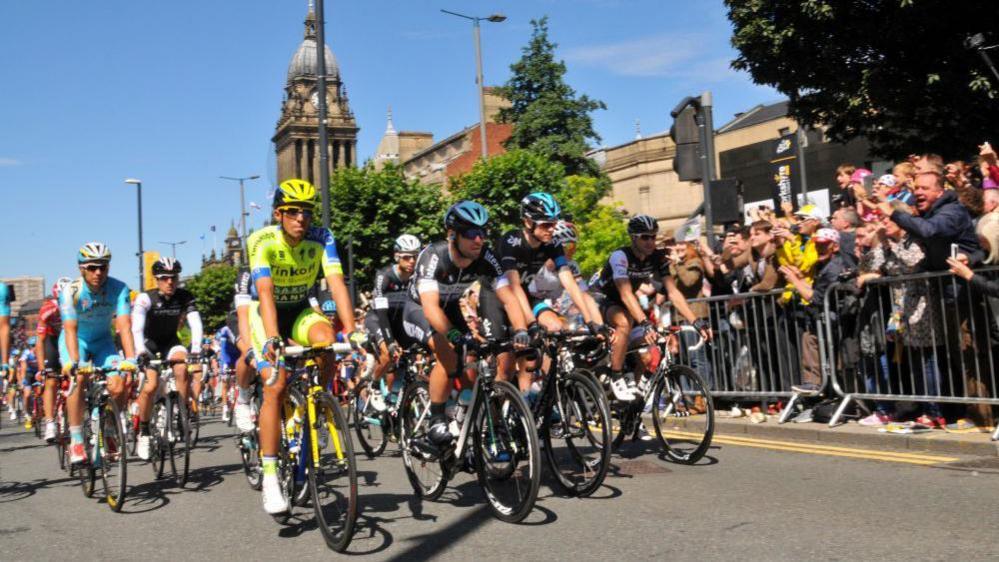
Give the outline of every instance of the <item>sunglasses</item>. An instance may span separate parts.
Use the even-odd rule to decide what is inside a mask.
[[[479,228],[472,228],[458,232],[462,237],[471,240],[478,238],[482,238],[484,241],[488,236],[487,230]]]
[[[641,234],[634,237],[643,241],[653,241],[657,238],[655,234]]]
[[[547,221],[543,222],[534,222],[535,227],[546,230],[551,230],[555,228],[558,222],[550,221],[552,222]]]
[[[300,217],[304,220],[311,220],[314,216],[314,211],[306,209],[296,208],[284,208],[280,210],[283,215],[298,219]]]
[[[163,275],[159,276],[156,276],[156,279],[160,281],[165,281],[170,280],[175,281],[177,280],[177,276],[171,275]]]
[[[89,272],[104,271],[108,269],[108,264],[91,264],[84,266],[84,269]]]
[[[416,256],[411,254],[399,254],[398,256],[398,260],[403,261],[412,261],[416,259]]]

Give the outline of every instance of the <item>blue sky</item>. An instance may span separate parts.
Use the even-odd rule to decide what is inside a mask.
[[[5,2],[0,11],[0,85],[0,173],[4,234],[0,242],[0,276],[43,274],[49,283],[58,275],[75,275],[74,252],[82,243],[94,239],[109,242],[115,256],[111,272],[133,286],[137,280],[135,193],[123,180],[130,176],[143,180],[145,248],[170,252],[160,241],[188,241],[176,252],[189,272],[197,268],[203,247],[199,237],[216,224],[221,235],[238,216],[238,187],[216,177],[260,174],[262,179],[249,184],[247,199],[264,203],[274,170],[270,141],[279,112],[287,65],[301,38],[307,0],[190,1],[155,2],[54,0],[50,2]],[[668,129],[670,108],[683,96],[713,90],[717,126],[747,107],[778,100],[780,95],[727,68],[735,53],[729,44],[730,28],[721,1],[625,0],[442,1],[406,0],[327,0],[327,41],[337,58],[359,126],[359,156],[370,158],[385,127],[386,108],[391,104],[397,129],[431,131],[438,140],[477,121],[471,23],[439,13],[440,7],[482,16],[499,11],[509,17],[505,23],[482,25],[485,83],[502,84],[530,34],[529,19],[549,15],[551,36],[568,66],[567,80],[577,91],[607,102],[608,110],[595,113],[596,127],[608,147],[634,139],[636,118],[647,135]]]

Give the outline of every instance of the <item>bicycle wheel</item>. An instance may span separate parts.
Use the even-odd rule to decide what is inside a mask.
[[[612,449],[617,451],[623,443],[626,437],[635,433],[641,421],[642,404],[633,402],[620,402],[615,400],[610,403],[612,418],[612,432],[614,435],[612,443]]]
[[[94,467],[93,460],[93,442],[94,438],[92,430],[92,424],[87,415],[83,420],[82,429],[85,459],[83,463],[78,465],[78,474],[80,478],[84,496],[88,498],[93,496],[95,489],[97,474]]]
[[[262,474],[260,464],[259,444],[258,443],[256,432],[249,432],[239,436],[240,442],[239,447],[244,474],[251,489],[260,491],[262,484]]]
[[[692,465],[702,458],[710,446],[714,429],[714,406],[708,389],[698,373],[691,368],[683,365],[674,365],[669,368],[664,377],[656,384],[653,403],[653,420],[657,436],[663,444],[667,457],[675,462]],[[682,427],[675,426],[673,422],[679,418],[683,418],[689,421]],[[703,410],[703,414],[697,413]]]
[[[287,450],[288,496],[292,504],[296,506],[304,506],[309,496],[309,490],[307,480],[307,471],[309,445],[307,441],[307,410],[306,399],[298,388],[290,388],[289,393],[289,399],[292,410],[288,410],[289,415],[286,419],[295,421],[283,425],[289,446]]]
[[[610,416],[605,396],[590,378],[571,372],[555,382],[556,390],[546,411],[550,413],[542,422],[541,431],[546,459],[555,479],[555,483],[562,492],[575,496],[588,496],[598,489],[604,480],[610,465],[611,450],[610,443],[611,439]]]
[[[32,406],[33,404],[32,412],[33,426],[35,437],[41,440],[42,434],[43,417],[42,406],[42,401],[41,397],[37,395],[33,395],[32,400]]]
[[[109,400],[101,410],[95,458],[99,459],[99,463],[107,504],[115,512],[119,512],[124,504],[125,500],[127,480],[127,458],[125,438],[119,416],[119,408],[113,400]]]
[[[56,417],[56,436],[54,442],[58,458],[60,469],[66,470],[68,463],[68,441],[69,437],[66,404],[64,400],[58,400],[55,411]]]
[[[351,541],[357,514],[357,485],[356,464],[350,435],[345,416],[332,396],[325,392],[314,396],[315,419],[308,424],[311,428],[309,442],[314,441],[308,475],[309,488],[318,525],[329,548],[339,552],[344,552]]]
[[[193,445],[191,429],[191,422],[187,405],[184,400],[172,400],[175,415],[172,419],[175,434],[173,439],[172,464],[175,458],[180,461],[179,469],[174,465],[174,475],[178,482],[180,487],[184,487],[188,480],[190,464],[190,456]]]
[[[446,488],[447,476],[442,460],[416,447],[414,443],[417,439],[426,439],[430,416],[430,400],[427,382],[420,381],[407,386],[403,394],[399,409],[400,437],[400,446],[407,475],[416,495],[432,501],[438,499]]]
[[[172,465],[172,443],[168,443],[168,424],[169,415],[165,398],[160,398],[155,402],[150,419],[150,454],[149,463],[153,470],[155,479],[163,478],[166,458],[170,456]]]
[[[516,523],[525,518],[534,507],[540,484],[540,455],[536,426],[532,415],[518,389],[505,381],[492,381],[492,390],[485,393],[485,403],[478,408],[474,428],[474,456],[477,476],[496,517],[506,522]]]
[[[197,444],[200,436],[200,413],[191,409],[189,405],[185,404],[185,410],[188,426],[188,431],[190,435],[190,447],[194,448]]]
[[[366,400],[361,396],[360,389],[355,389],[353,413],[354,428],[359,441],[367,456],[372,459],[383,453],[387,446],[386,421],[387,423],[385,412],[379,412],[370,404],[370,400]],[[370,395],[370,386],[365,385]]]

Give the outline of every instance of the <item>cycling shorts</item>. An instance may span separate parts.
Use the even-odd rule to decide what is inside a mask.
[[[58,342],[56,337],[46,336],[43,343],[44,350],[43,369],[55,374],[59,374],[61,370],[60,352]]]
[[[78,338],[78,349],[81,362],[88,362],[97,367],[110,368],[122,360],[114,344],[114,339],[110,336],[92,341],[88,341],[82,338]],[[65,341],[65,331],[59,336],[59,353],[61,363],[65,365],[72,363]],[[120,376],[119,371],[109,372],[107,376]]]
[[[495,292],[491,290],[484,289],[479,292],[479,300],[476,312],[479,320],[480,334],[489,341],[505,341],[509,336],[508,322],[504,309]],[[403,332],[397,336],[403,348],[417,343],[425,348],[434,332],[425,316],[421,305],[414,302],[407,302],[403,314]],[[456,302],[451,306],[446,306],[443,310],[454,328],[465,334],[469,333],[469,327]]]
[[[149,339],[144,341],[145,348],[153,355],[165,359],[178,359],[187,353],[187,348],[184,347],[176,336],[163,341],[157,341]]]
[[[389,315],[389,326],[383,330],[380,320],[377,315],[370,311],[364,318],[363,325],[375,349],[381,346],[382,343],[387,343],[384,332],[388,329],[395,340],[399,340],[404,332],[403,319],[403,314]]]
[[[332,325],[327,318],[310,307],[307,301],[303,301],[299,307],[277,308],[277,316],[278,332],[284,340],[291,339],[297,344],[305,346],[309,345],[308,333],[313,327],[319,324]],[[268,338],[259,311],[259,302],[253,302],[250,306],[250,315],[249,319],[251,335],[251,345],[258,360],[256,366],[258,370],[271,367],[269,363],[264,358],[263,347]]]
[[[220,346],[219,357],[219,361],[221,366],[232,369],[235,365],[240,355],[238,348],[234,345],[227,343],[227,344]]]

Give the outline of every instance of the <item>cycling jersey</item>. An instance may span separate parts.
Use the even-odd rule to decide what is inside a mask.
[[[13,288],[5,283],[0,282],[0,316],[4,316],[9,317],[11,314],[11,302],[15,300],[15,297]]]
[[[129,290],[126,284],[114,278],[109,278],[100,289],[92,291],[82,278],[78,278],[63,290],[60,299],[60,314],[63,322],[72,320],[77,322],[77,341],[80,361],[90,361],[98,366],[111,367],[118,358],[112,323],[115,317],[126,315],[130,313]],[[63,364],[70,364],[71,360],[66,342],[66,332],[62,331],[59,338],[60,359]]]
[[[308,292],[315,282],[321,267],[323,275],[342,274],[342,268],[333,234],[328,229],[310,228],[300,243],[295,246],[289,245],[279,226],[273,225],[254,232],[247,245],[253,249],[250,258],[250,267],[254,283],[261,278],[271,278],[274,286],[274,299],[278,308],[296,308],[306,301]]]
[[[495,255],[489,247],[483,247],[480,256],[467,267],[461,270],[453,261],[450,255],[449,242],[441,241],[427,247],[419,254],[414,275],[409,284],[409,294],[411,301],[420,304],[420,293],[438,291],[442,307],[457,307],[458,301],[466,289],[476,280],[485,281],[494,288],[500,288],[509,284]]]
[[[641,261],[635,254],[632,248],[629,246],[618,249],[611,254],[601,271],[594,279],[591,284],[591,288],[602,293],[606,296],[608,304],[622,304],[621,298],[616,285],[615,281],[621,279],[628,279],[633,290],[637,289],[642,283],[660,281],[669,276],[669,260],[664,250],[656,250]]]
[[[220,362],[226,367],[233,368],[240,354],[236,344],[237,337],[228,325],[224,326],[216,333],[215,340],[218,350]]]
[[[407,297],[408,280],[403,280],[398,272],[397,266],[391,265],[378,270],[376,274],[373,292],[373,311],[366,316],[364,322],[366,331],[371,334],[379,345],[383,342],[387,344],[395,342],[395,335],[400,332],[401,320]]]
[[[238,273],[235,285],[234,302],[234,308],[249,305],[252,301],[256,299],[256,290],[250,270],[246,268],[241,268]]]
[[[501,238],[497,246],[497,254],[503,271],[517,271],[520,276],[521,284],[525,292],[530,294],[530,285],[535,276],[549,259],[555,263],[556,271],[568,265],[562,244],[554,242],[543,243],[536,248],[532,248],[525,237],[523,230],[515,230],[508,233]]]
[[[203,330],[194,295],[184,288],[178,288],[170,298],[155,289],[141,293],[136,297],[132,314],[132,328],[137,354],[146,351],[172,355],[175,347],[181,347],[178,331],[185,318],[191,330],[191,352],[197,352]]]
[[[39,309],[38,322],[36,330],[36,335],[40,337],[44,336],[53,337],[58,337],[62,327],[62,322],[59,310],[59,304],[57,299],[46,299]]]
[[[27,350],[19,356],[18,362],[26,365],[25,373],[21,382],[22,386],[30,386],[34,381],[34,374],[38,371],[36,357],[33,351]]]

